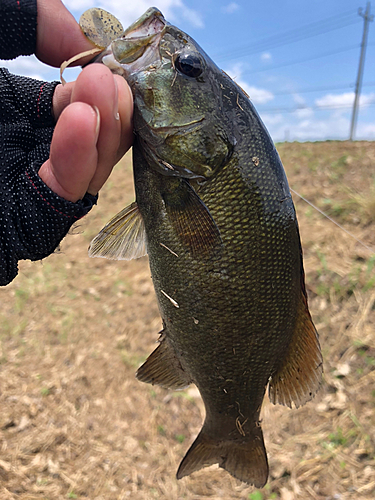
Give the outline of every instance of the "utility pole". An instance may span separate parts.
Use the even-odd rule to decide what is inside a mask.
[[[354,136],[357,121],[358,111],[358,107],[361,89],[362,85],[362,81],[364,66],[368,32],[369,22],[373,21],[374,16],[370,14],[371,5],[370,2],[367,2],[366,10],[363,15],[362,8],[359,8],[358,14],[364,18],[364,26],[361,47],[360,59],[359,64],[357,77],[355,89],[355,97],[353,107],[349,140],[352,141]]]

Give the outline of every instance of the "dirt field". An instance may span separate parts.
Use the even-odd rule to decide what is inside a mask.
[[[325,364],[324,384],[315,400],[299,410],[273,406],[266,399],[263,411],[263,427],[270,465],[270,481],[263,490],[255,490],[230,477],[226,472],[213,466],[180,481],[174,479],[178,464],[200,429],[204,416],[203,406],[195,386],[183,392],[172,392],[137,382],[134,376],[137,367],[154,348],[161,325],[146,258],[130,262],[113,262],[87,258],[87,245],[108,219],[133,199],[131,164],[128,158],[119,165],[101,195],[99,205],[62,243],[60,252],[38,263],[21,262],[19,277],[10,285],[0,290],[1,309],[0,314],[0,499],[117,499],[247,499],[252,500],[281,499],[350,500],[375,498],[375,256],[301,200],[295,197],[304,249],[306,277],[312,315],[320,334]],[[291,186],[333,217],[367,245],[375,249],[375,142],[284,143],[278,146]]]

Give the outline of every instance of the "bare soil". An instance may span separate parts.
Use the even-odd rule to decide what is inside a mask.
[[[271,405],[266,397],[262,418],[270,465],[270,480],[264,489],[256,490],[234,479],[222,469],[212,466],[179,481],[174,478],[178,465],[202,425],[205,412],[196,387],[180,392],[172,392],[138,382],[134,376],[136,369],[154,348],[161,325],[146,257],[128,263],[87,258],[87,248],[90,240],[115,213],[133,200],[131,161],[128,156],[117,168],[101,194],[99,204],[62,243],[60,251],[41,262],[20,262],[20,274],[13,283],[0,290],[0,499],[138,499],[196,500],[201,499],[279,499],[350,500],[375,498],[375,255],[295,195],[304,251],[306,278],[311,312],[321,338],[325,372],[323,385],[315,400],[297,410]],[[286,143],[278,145],[291,187],[331,216],[369,247],[375,248],[375,142],[326,142],[322,143]]]

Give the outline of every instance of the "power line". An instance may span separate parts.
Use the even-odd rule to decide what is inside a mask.
[[[315,30],[323,25],[328,24],[328,27],[332,27],[332,21],[335,23],[342,18],[341,21],[345,21],[348,16],[353,17],[353,12],[349,11],[337,16],[336,15],[327,19],[309,24],[299,28],[277,34],[260,40],[254,43],[239,47],[230,49],[224,52],[216,54],[216,57],[225,56],[229,53],[231,53],[236,50],[243,49],[254,48],[257,52],[259,45],[278,44],[284,41],[297,36],[298,37],[302,34],[306,34],[307,30],[311,29]]]
[[[261,108],[257,107],[257,111],[260,113],[290,113],[302,110],[324,110],[347,109],[351,109],[352,105],[346,104],[341,105],[329,105],[315,106],[298,106],[291,108],[292,107],[278,108]],[[375,102],[374,102],[361,106],[364,107],[371,107],[375,106]]]
[[[355,85],[353,82],[348,84],[340,84],[331,86],[327,86],[315,87],[305,88],[293,91],[282,91],[272,92],[273,95],[291,95],[307,93],[314,92],[318,92],[336,90],[340,90],[353,89]],[[363,84],[362,87],[366,87],[375,86],[375,82],[368,82],[370,83]]]
[[[266,67],[268,68],[263,68],[253,71],[251,70],[243,71],[242,74],[245,74],[249,73],[254,74],[261,72],[280,68],[285,67],[291,65],[298,64],[321,58],[340,53],[349,51],[357,48],[360,46],[357,44],[330,51],[315,55],[308,58],[301,58],[291,61],[274,66]]]
[[[333,16],[322,21],[315,22],[296,29],[292,30],[260,40],[257,42],[229,50],[215,55],[214,59],[220,60],[235,59],[251,54],[264,51],[277,46],[277,47],[305,39],[345,27],[359,22],[358,18],[353,18],[353,12],[349,11],[342,14]]]

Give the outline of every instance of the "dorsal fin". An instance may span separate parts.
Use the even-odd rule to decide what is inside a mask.
[[[146,255],[147,251],[146,244],[146,235],[144,223],[136,201],[113,217],[92,241],[88,252],[90,257],[100,257],[115,260],[131,260]]]

